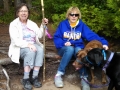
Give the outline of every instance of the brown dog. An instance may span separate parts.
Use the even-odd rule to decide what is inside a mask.
[[[120,53],[115,52],[108,50],[106,50],[98,48],[93,48],[95,49],[90,50],[85,57],[81,59],[81,64],[82,62],[85,66],[86,64],[90,67],[93,66],[97,66],[106,72],[106,75],[109,77],[108,82],[109,85],[107,90],[120,90]]]
[[[102,43],[96,40],[93,40],[91,41],[86,45],[84,49],[79,51],[77,55],[77,59],[73,62],[73,66],[77,69],[75,70],[79,70],[83,65],[81,63],[81,58],[85,57],[87,55],[88,51],[89,51],[94,48],[103,48]],[[94,67],[92,67],[91,69],[90,67],[91,77],[91,84],[94,84],[94,75],[93,71]],[[106,83],[106,76],[102,70],[102,83]]]

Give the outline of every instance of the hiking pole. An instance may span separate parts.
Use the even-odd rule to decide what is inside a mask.
[[[44,47],[43,45],[44,49],[44,56],[43,69],[43,83],[45,80],[45,27],[44,29],[45,25],[44,23],[43,27],[44,31],[43,38],[43,43]],[[44,5],[43,0],[41,0],[42,12],[42,16],[44,20]]]

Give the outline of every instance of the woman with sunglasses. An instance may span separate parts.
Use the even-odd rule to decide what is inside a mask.
[[[65,71],[66,67],[70,61],[73,56],[77,57],[76,56],[77,52],[82,49],[84,48],[84,39],[86,39],[88,41],[94,40],[98,40],[103,44],[103,48],[108,49],[108,43],[104,38],[100,37],[95,33],[82,21],[81,17],[81,13],[79,9],[77,8],[79,7],[70,7],[67,11],[66,15],[66,19],[61,22],[60,23],[58,26],[56,31],[54,35],[54,43],[56,47],[57,51],[58,49],[58,54],[61,58],[61,62],[60,63],[56,74],[54,78],[54,82],[56,87],[63,87],[64,85],[63,81],[61,76],[65,74]],[[80,77],[85,79],[87,80],[88,75],[86,71],[86,68],[84,67],[79,70],[80,76]],[[90,90],[90,88],[88,84],[83,80],[81,80],[82,90]]]

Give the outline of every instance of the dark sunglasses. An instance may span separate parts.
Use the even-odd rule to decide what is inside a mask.
[[[78,14],[71,14],[71,13],[68,15],[78,17],[80,15]]]

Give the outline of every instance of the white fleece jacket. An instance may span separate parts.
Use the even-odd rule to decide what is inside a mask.
[[[9,28],[9,33],[11,41],[9,48],[8,55],[11,59],[13,62],[18,63],[19,63],[20,53],[20,48],[24,48],[27,47],[28,44],[29,43],[24,40],[23,39],[23,35],[22,30],[21,23],[19,19],[20,18],[17,18],[11,22]],[[36,43],[42,47],[43,49],[43,44],[39,42],[39,37],[40,39],[43,35],[43,26],[41,23],[40,29],[37,25],[37,24],[32,21],[28,19],[27,22],[27,27],[35,32],[36,36]]]

